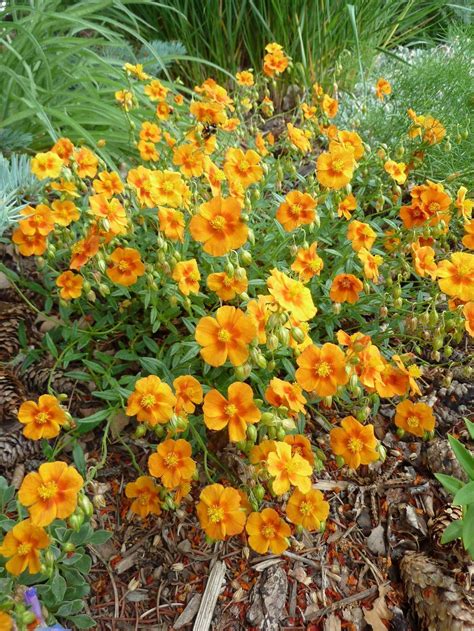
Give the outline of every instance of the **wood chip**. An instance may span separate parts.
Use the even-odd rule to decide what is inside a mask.
[[[209,576],[193,629],[193,631],[207,631],[210,627],[215,607],[225,576],[226,567],[224,561],[217,561],[214,565]]]
[[[183,611],[176,620],[173,624],[173,629],[179,629],[191,623],[195,617],[199,609],[200,604],[202,599],[202,594],[194,594],[191,598]]]

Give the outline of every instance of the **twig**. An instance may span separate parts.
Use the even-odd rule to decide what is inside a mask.
[[[101,562],[102,562],[106,569],[109,576],[111,582],[114,595],[114,616],[117,620],[119,617],[119,596],[117,587],[114,578],[113,573],[107,561],[99,554],[94,546],[88,544],[88,547]]]
[[[214,611],[222,584],[225,576],[226,566],[223,561],[217,561],[213,567],[209,576],[193,629],[193,631],[208,631],[211,624]]]
[[[378,592],[379,588],[377,585],[370,588],[337,601],[328,606],[304,616],[306,621],[310,621],[321,618],[332,612],[351,604],[375,596]]]

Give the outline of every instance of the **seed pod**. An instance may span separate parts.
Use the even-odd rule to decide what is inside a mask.
[[[254,488],[253,493],[257,501],[260,503],[263,499],[265,495],[265,489],[262,485],[258,485]]]
[[[280,327],[277,332],[277,335],[279,340],[283,346],[287,347],[289,344],[290,333],[288,329],[283,327]]]
[[[291,335],[294,340],[298,343],[303,343],[305,339],[305,335],[303,331],[298,327],[292,327],[291,331]]]
[[[242,265],[247,266],[251,264],[252,262],[252,256],[250,252],[251,251],[245,250],[241,252],[240,256],[240,260],[242,264]]]
[[[279,344],[279,341],[277,336],[273,334],[270,334],[267,338],[267,346],[270,351],[274,351],[278,348]]]
[[[283,427],[280,426],[277,430],[276,435],[276,437],[278,441],[283,441],[286,435],[286,433]]]

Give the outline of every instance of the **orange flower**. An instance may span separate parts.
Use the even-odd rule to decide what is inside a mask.
[[[386,367],[386,363],[377,347],[370,343],[363,351],[358,354],[358,359],[359,361],[356,365],[356,372],[362,384],[370,391],[376,388],[379,388],[382,381],[382,375],[384,372]]]
[[[223,365],[228,358],[234,366],[242,365],[247,360],[249,353],[248,345],[256,335],[256,328],[252,319],[239,309],[229,306],[223,306],[218,309],[215,318],[208,316],[201,318],[196,328],[195,335],[196,342],[202,346],[201,355],[206,363],[215,367]]]
[[[205,158],[204,154],[200,151],[192,144],[186,144],[174,149],[173,154],[173,164],[180,166],[180,171],[187,177],[199,177],[204,173]]]
[[[304,153],[308,153],[311,149],[311,144],[307,134],[303,130],[296,127],[290,123],[288,123],[287,126],[288,139],[292,145]]]
[[[289,521],[304,528],[309,531],[317,531],[321,528],[321,523],[326,521],[329,514],[329,503],[325,501],[322,493],[318,490],[311,489],[306,495],[297,489],[294,490],[288,501],[286,509],[286,513]]]
[[[184,231],[185,225],[184,216],[181,211],[161,207],[158,211],[158,216],[160,228],[168,239],[183,242],[184,240]]]
[[[39,179],[52,178],[56,178],[59,176],[63,166],[63,162],[56,152],[50,151],[45,153],[38,153],[31,161],[31,172]]]
[[[274,554],[280,554],[289,547],[287,538],[291,533],[290,527],[282,520],[274,509],[268,508],[264,508],[261,513],[253,512],[249,515],[246,525],[246,530],[249,536],[249,546],[256,552],[260,554],[265,554],[269,550]]]
[[[240,274],[238,275],[234,273],[233,276],[229,276],[226,272],[214,273],[209,275],[207,279],[207,285],[209,289],[215,292],[222,301],[228,301],[234,299],[236,295],[241,294],[247,290],[248,286],[248,282],[245,270]]]
[[[147,121],[143,121],[141,125],[140,134],[140,139],[145,142],[158,143],[161,139],[161,131],[159,127],[155,123]]]
[[[137,148],[140,154],[140,158],[144,161],[148,161],[157,162],[159,159],[160,155],[156,148],[155,144],[151,142],[147,142],[143,140],[140,140],[137,145]]]
[[[435,426],[435,419],[431,407],[424,403],[414,403],[407,399],[398,404],[396,408],[396,412],[394,422],[397,427],[417,436],[422,437],[427,432],[433,431]]]
[[[127,416],[136,416],[139,422],[145,422],[154,427],[159,423],[164,424],[170,420],[173,414],[173,408],[176,403],[176,398],[168,384],[162,382],[160,378],[154,375],[138,379],[135,385],[133,393],[128,397],[126,412]]]
[[[151,101],[161,101],[165,100],[169,89],[163,86],[159,80],[155,79],[148,84],[144,88],[144,93],[148,96]]]
[[[308,492],[311,487],[311,483],[312,467],[307,460],[297,453],[293,454],[291,446],[287,442],[275,441],[275,450],[269,453],[267,461],[267,470],[269,475],[273,477],[272,487],[275,495],[282,495],[288,491],[291,484],[304,493]]]
[[[363,248],[365,248],[370,251],[376,239],[376,234],[370,226],[371,225],[355,220],[348,225],[347,237],[351,242],[353,250],[357,252]]]
[[[21,212],[22,215],[28,217],[19,222],[19,228],[24,234],[30,236],[38,233],[46,237],[54,228],[54,220],[53,215],[49,207],[43,204],[39,204],[35,209],[30,206],[26,206]]]
[[[340,217],[344,216],[345,219],[350,220],[351,216],[351,211],[355,210],[357,206],[356,197],[351,193],[343,199],[338,205],[338,216]]]
[[[423,371],[419,367],[413,364],[407,368],[404,365],[402,358],[409,359],[413,357],[409,352],[401,357],[395,354],[392,358],[399,370],[403,372],[408,378],[410,390],[410,395],[421,395],[421,391],[415,379],[421,377]]]
[[[257,336],[259,344],[266,344],[266,325],[270,316],[269,305],[273,303],[274,301],[273,297],[268,295],[260,295],[257,300],[252,300],[247,303],[247,313],[251,318],[257,329]]]
[[[349,359],[355,355],[359,354],[371,344],[371,340],[370,336],[357,332],[349,336],[345,331],[339,330],[336,334],[337,342],[342,346],[347,346],[348,348],[346,353],[347,355],[347,359]]]
[[[171,108],[168,104],[164,102],[160,102],[156,107],[155,114],[159,120],[166,120],[168,119],[171,112]]]
[[[118,199],[114,198],[109,199],[106,195],[102,194],[90,196],[89,201],[91,212],[94,216],[101,218],[107,221],[107,230],[109,230],[115,234],[123,234],[127,232],[128,220],[126,214],[125,209]]]
[[[307,282],[316,275],[320,275],[324,265],[323,261],[316,252],[317,246],[317,242],[313,242],[308,248],[299,248],[297,252],[295,261],[291,264],[291,269],[299,274],[300,280],[303,282]]]
[[[263,61],[263,70],[266,75],[272,77],[282,73],[288,68],[289,60],[281,46],[275,43],[273,43],[266,46],[265,50],[267,51]]]
[[[106,272],[110,279],[116,283],[127,287],[132,285],[137,282],[138,277],[142,276],[145,272],[145,267],[141,260],[139,252],[133,248],[127,248],[117,247],[109,257],[112,263],[109,267]]]
[[[400,185],[404,184],[407,178],[407,166],[405,163],[401,162],[398,163],[392,160],[385,161],[384,167],[385,171]]]
[[[229,180],[236,180],[242,187],[246,188],[252,184],[259,181],[263,175],[263,170],[260,164],[261,156],[256,152],[252,150],[248,150],[244,153],[241,149],[235,148],[231,148],[226,151],[224,166],[223,169],[225,174]]]
[[[435,251],[429,246],[420,247],[417,243],[413,243],[411,247],[413,254],[413,263],[417,274],[422,277],[428,275],[433,279],[435,278],[438,267],[435,261]]]
[[[315,219],[316,213],[315,209],[318,202],[311,195],[294,190],[290,192],[286,195],[285,200],[279,207],[276,216],[277,220],[281,223],[285,230],[289,232],[301,225],[310,225]]]
[[[179,289],[183,295],[187,296],[191,293],[199,293],[199,281],[201,278],[198,266],[195,258],[188,261],[181,261],[176,264],[173,272],[172,277],[178,284]]]
[[[248,384],[237,382],[230,385],[227,392],[227,399],[216,390],[212,390],[205,395],[203,406],[204,422],[209,429],[218,430],[228,427],[229,436],[230,442],[238,442],[245,439],[248,425],[257,423],[261,417],[261,413],[255,404],[253,398],[253,390]]]
[[[68,166],[69,162],[74,150],[74,146],[70,139],[62,137],[63,138],[59,138],[51,149],[51,151],[57,154],[61,159],[64,165]]]
[[[306,400],[302,393],[300,386],[296,383],[290,383],[275,377],[271,381],[265,392],[265,398],[270,405],[278,408],[283,406],[288,409],[290,415],[295,416],[299,413],[304,413]]]
[[[325,343],[321,348],[314,345],[306,347],[302,353],[297,359],[297,363],[299,367],[296,372],[296,380],[303,389],[309,392],[315,392],[319,397],[331,396],[335,394],[339,386],[345,385],[349,378],[346,369],[345,359],[343,351],[335,345],[330,343]]]
[[[328,188],[337,190],[342,188],[348,184],[352,178],[354,170],[356,165],[352,148],[348,148],[339,146],[335,146],[330,152],[321,153],[317,160],[317,178],[320,184]]]
[[[125,496],[134,500],[131,505],[131,510],[142,518],[146,517],[150,514],[161,515],[161,506],[159,494],[160,489],[152,478],[148,476],[140,476],[133,482],[128,483],[125,488]]]
[[[187,206],[190,194],[189,190],[179,173],[168,171],[153,171],[150,177],[151,187],[151,196],[154,204],[168,206],[174,208],[181,206]]]
[[[317,311],[312,299],[310,290],[300,282],[292,279],[275,268],[271,272],[270,276],[267,280],[267,284],[270,293],[275,299],[278,304],[283,310],[287,311],[297,319],[301,321],[307,321],[314,317]]]
[[[227,118],[224,105],[216,102],[193,101],[190,106],[190,113],[203,123],[212,124],[217,126],[222,125],[226,122]]]
[[[157,446],[157,452],[150,456],[148,462],[149,472],[155,477],[160,478],[165,487],[171,489],[178,487],[182,482],[191,480],[196,470],[196,463],[192,460],[191,455],[192,451],[190,443],[183,439],[176,440],[168,439]]]
[[[85,238],[78,241],[73,247],[71,261],[69,267],[74,270],[78,270],[92,258],[99,251],[100,239],[98,235],[92,231]]]
[[[68,466],[65,462],[42,463],[37,472],[29,473],[23,480],[18,493],[18,499],[22,505],[28,507],[32,523],[39,526],[47,526],[57,518],[64,519],[70,516],[76,510],[78,493],[83,485],[84,481],[82,477],[73,466]]]
[[[72,202],[67,200],[63,201],[56,200],[52,204],[52,208],[54,212],[52,215],[52,218],[55,224],[66,227],[72,222],[78,220],[80,216],[80,212],[76,205]]]
[[[276,449],[276,442],[273,440],[267,440],[262,441],[261,443],[252,447],[249,454],[249,462],[254,465],[259,470],[266,467],[267,462],[269,454]]]
[[[81,196],[77,193],[77,188],[74,182],[67,181],[62,178],[57,181],[51,182],[50,186],[52,190],[62,193],[70,197],[77,197]]]
[[[126,90],[121,90],[114,93],[115,99],[125,111],[129,111],[133,106],[133,92]]]
[[[360,137],[356,132],[343,130],[339,130],[335,139],[330,142],[329,147],[330,152],[334,147],[339,145],[344,147],[348,149],[352,149],[354,153],[354,157],[357,161],[362,158],[365,152],[364,146]]]
[[[376,95],[379,100],[383,101],[385,96],[391,95],[392,88],[389,82],[385,78],[380,78],[376,84]]]
[[[76,163],[77,173],[81,179],[85,177],[93,178],[96,176],[98,163],[98,159],[96,155],[90,150],[85,147],[82,147],[74,152],[73,157]]]
[[[462,239],[462,243],[469,249],[474,249],[474,219],[464,223],[464,230],[466,234]]]
[[[226,488],[220,484],[212,484],[204,488],[200,494],[200,500],[196,508],[201,527],[212,540],[223,540],[230,536],[239,534],[243,531],[246,520],[246,515],[241,505],[241,497],[239,493],[236,489],[229,487]]]
[[[449,296],[454,297],[466,302],[474,301],[474,254],[462,252],[457,252],[451,255],[451,261],[445,260],[441,261],[438,267],[437,274],[439,287],[443,292]]]
[[[430,115],[422,117],[423,119],[422,126],[424,130],[423,137],[423,141],[431,145],[437,144],[444,138],[446,134],[446,130],[440,121],[436,119]]]
[[[337,274],[333,280],[330,291],[330,297],[332,301],[341,303],[348,302],[351,304],[355,304],[359,299],[359,295],[363,288],[363,283],[352,274]]]
[[[13,627],[13,620],[9,614],[5,612],[0,612],[0,631],[12,631]]]
[[[375,385],[377,393],[382,397],[404,396],[407,392],[409,387],[409,379],[407,374],[398,368],[387,363],[386,363],[383,370],[376,376]]]
[[[466,199],[467,188],[463,186],[458,189],[455,205],[458,209],[460,215],[466,220],[470,219],[474,205],[474,200]]]
[[[31,400],[22,403],[18,412],[18,418],[19,422],[25,425],[23,433],[27,438],[35,440],[52,438],[58,435],[60,431],[60,427],[66,422],[66,414],[59,402],[54,396],[48,395],[41,395],[37,403]]]
[[[0,547],[0,555],[9,559],[5,565],[6,570],[14,576],[18,576],[26,570],[31,574],[39,574],[41,567],[39,550],[46,548],[50,543],[50,539],[44,529],[32,523],[31,519],[26,519],[16,524],[6,535]]]
[[[203,400],[203,390],[201,384],[193,377],[189,375],[177,377],[173,382],[173,386],[175,390],[176,398],[175,411],[177,415],[182,411],[191,415],[195,410],[195,404],[200,404]]]
[[[352,416],[348,416],[341,421],[341,427],[330,430],[330,443],[333,453],[337,456],[341,456],[346,464],[352,469],[356,469],[362,464],[366,465],[379,459],[379,454],[376,449],[377,445],[377,440],[374,434],[374,428],[371,424],[364,426],[360,423]]]
[[[469,302],[464,305],[463,309],[463,313],[465,317],[465,326],[466,330],[470,335],[474,337],[474,302]]]
[[[321,104],[322,109],[328,118],[333,118],[336,116],[338,109],[338,100],[334,99],[327,94],[324,94]]]
[[[235,198],[225,198],[218,196],[201,205],[198,213],[192,217],[189,227],[191,235],[196,241],[202,242],[204,251],[213,256],[222,256],[234,249],[238,249],[246,242],[248,234],[248,228],[241,218],[241,203]]]
[[[366,279],[377,281],[379,277],[379,271],[378,267],[383,263],[383,258],[379,255],[373,255],[365,248],[363,248],[358,251],[358,256],[359,260],[363,263],[364,268],[363,269],[364,275]]]
[[[254,77],[252,72],[250,71],[242,71],[236,73],[236,78],[237,82],[239,85],[249,87],[254,85]]]
[[[59,275],[56,280],[56,284],[60,289],[60,297],[65,300],[70,300],[81,296],[83,284],[83,277],[70,271],[66,271]]]
[[[291,449],[292,455],[298,454],[303,458],[312,466],[314,465],[315,459],[311,444],[308,438],[301,434],[289,434],[284,437],[284,442],[290,445]]]
[[[24,256],[30,256],[35,255],[40,256],[45,252],[47,245],[46,237],[39,233],[35,233],[31,235],[25,235],[19,227],[12,233],[12,240],[18,247],[18,251]]]

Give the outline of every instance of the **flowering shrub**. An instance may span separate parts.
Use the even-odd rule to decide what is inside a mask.
[[[176,86],[166,87],[138,66],[125,65],[124,88],[115,95],[137,153],[135,163],[110,171],[91,149],[61,137],[48,152],[35,155],[31,169],[44,183],[42,203],[25,209],[12,239],[23,256],[36,256],[48,291],[47,310],[57,295],[62,327],[48,334],[45,345],[60,367],[83,364],[70,375],[93,383],[105,408],[87,418],[72,419],[62,410],[60,393],[51,392],[23,405],[18,416],[32,440],[58,437],[60,446],[66,432],[84,432],[103,422],[105,442],[114,416],[120,410],[136,420],[135,436],[149,439],[148,469],[125,487],[132,511],[141,517],[176,508],[188,493],[196,494],[199,523],[211,541],[247,533],[249,546],[259,553],[285,551],[290,534],[323,529],[330,507],[311,481],[324,466],[334,466],[315,439],[326,431],[336,463],[354,469],[385,459],[371,420],[382,399],[393,400],[397,431],[429,439],[435,424],[430,406],[415,401],[421,394],[422,363],[451,357],[455,345],[474,330],[474,255],[467,251],[472,245],[472,202],[449,174],[443,182],[417,181],[417,169],[433,146],[446,141],[446,129],[428,113],[408,111],[405,137],[394,139],[398,151],[366,141],[354,130],[341,130],[333,123],[339,103],[318,85],[291,112],[275,117],[283,123],[272,128],[278,76],[292,65],[279,45],[268,45],[261,77],[248,70],[238,73],[232,94],[210,78],[195,88],[195,97],[188,103]],[[31,517],[13,527],[0,548],[10,574],[39,571],[41,550],[51,545],[43,526],[73,516],[83,479],[72,467],[54,461],[26,477],[17,497]],[[382,79],[375,86],[382,107],[395,88]]]

